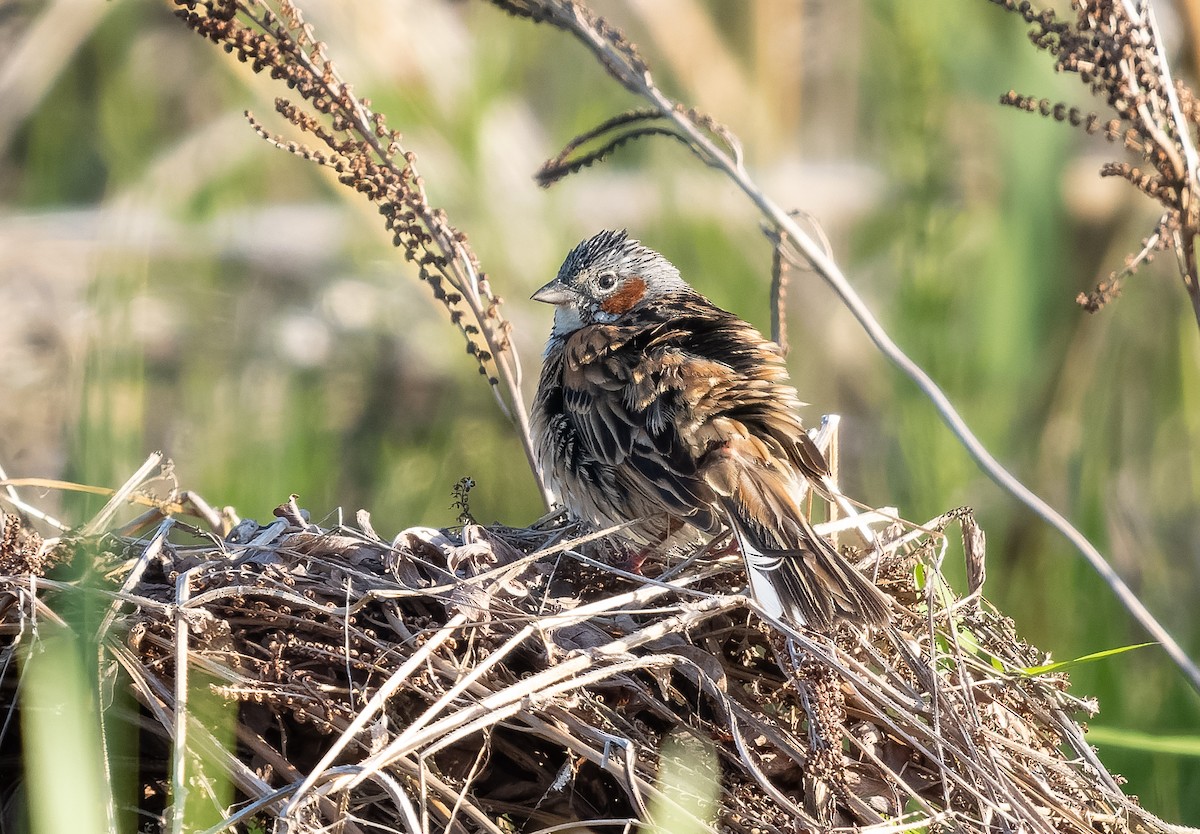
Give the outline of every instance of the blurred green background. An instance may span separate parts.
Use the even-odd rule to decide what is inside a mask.
[[[294,491],[315,517],[366,507],[384,536],[414,524],[452,524],[451,486],[464,475],[477,480],[470,505],[479,520],[525,524],[541,512],[520,446],[439,307],[390,245],[377,213],[319,170],[256,139],[240,112],[270,116],[277,87],[185,30],[162,3],[145,0],[13,0],[0,5],[0,463],[12,477],[47,476],[115,487],[156,448],[173,457],[183,486],[259,520]],[[1170,255],[1136,275],[1113,307],[1089,316],[1072,301],[1137,249],[1157,215],[1130,187],[1096,177],[1100,163],[1121,153],[1100,140],[995,104],[1008,88],[1092,107],[1077,79],[1054,76],[1049,59],[1029,46],[1019,19],[982,0],[755,1],[641,0],[595,4],[633,37],[668,92],[715,115],[742,137],[752,175],[778,203],[807,210],[825,226],[837,259],[900,344],[938,380],[994,454],[1085,531],[1193,656],[1200,656],[1200,338]],[[634,102],[565,34],[507,17],[484,3],[408,0],[301,3],[343,75],[403,132],[433,201],[468,235],[513,321],[530,397],[551,312],[524,299],[555,272],[568,247],[602,227],[623,227],[670,257],[703,293],[765,328],[770,250],[746,199],[674,143],[644,143],[545,192],[530,177],[568,138]],[[973,505],[988,535],[989,597],[1015,618],[1023,635],[1061,660],[1145,639],[1069,546],[980,474],[913,386],[890,368],[819,279],[796,271],[790,295],[791,368],[814,423],[823,412],[843,414],[843,484],[853,496],[920,522],[958,505]],[[1160,651],[1145,648],[1074,671],[1075,692],[1099,697],[1103,728],[1190,737],[1192,755],[1163,755],[1107,735],[1100,755],[1159,816],[1200,825],[1200,702]],[[1180,4],[1157,3],[1179,75],[1194,79],[1198,40]],[[76,523],[91,507],[70,497],[25,496]]]

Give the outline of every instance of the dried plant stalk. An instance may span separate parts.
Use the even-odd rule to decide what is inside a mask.
[[[371,110],[369,100],[357,97],[338,72],[292,0],[172,0],[182,21],[192,30],[218,45],[257,72],[264,72],[291,88],[291,97],[276,98],[276,112],[313,140],[310,144],[286,140],[246,113],[259,135],[281,149],[332,170],[341,184],[358,192],[377,206],[394,243],[417,267],[419,277],[429,285],[436,299],[444,305],[503,408],[518,427],[531,469],[540,486],[541,480],[533,456],[526,409],[520,387],[521,368],[510,338],[511,325],[500,312],[501,305],[464,234],[453,227],[442,210],[430,206],[415,166],[416,155],[403,147],[401,133],[388,127],[384,115]]]
[[[1180,81],[1173,81],[1151,3],[1132,0],[1091,0],[1074,2],[1075,20],[1063,20],[1051,9],[1040,9],[1025,0],[990,0],[1021,17],[1030,26],[1029,37],[1034,46],[1053,55],[1055,71],[1076,75],[1113,115],[1106,120],[1095,113],[1084,113],[1077,107],[1010,91],[1001,97],[1002,104],[1038,114],[1104,137],[1139,155],[1149,167],[1143,170],[1123,161],[1104,165],[1100,176],[1119,176],[1163,207],[1163,214],[1139,251],[1127,257],[1125,265],[1100,282],[1092,292],[1078,295],[1077,303],[1094,313],[1118,295],[1124,281],[1157,252],[1172,247],[1177,255],[1181,277],[1200,326],[1200,282],[1195,247],[1200,228],[1200,161],[1194,135],[1200,123],[1200,111],[1193,91]]]
[[[721,763],[716,820],[693,820],[699,831],[785,833],[869,825],[881,833],[927,827],[984,834],[1000,830],[1086,834],[1178,831],[1142,810],[1098,760],[1072,714],[1097,707],[1070,694],[1063,672],[1032,673],[1047,657],[1018,638],[1011,623],[975,594],[961,600],[941,576],[949,525],[960,519],[973,558],[982,561],[981,536],[962,510],[886,538],[877,565],[880,585],[896,602],[896,622],[870,634],[845,624],[828,636],[799,631],[765,618],[739,590],[746,582],[740,556],[704,551],[690,554],[686,571],[656,555],[637,577],[589,559],[567,528],[413,528],[383,542],[360,512],[360,528],[311,525],[293,499],[268,526],[245,520],[225,538],[179,542],[186,526],[169,517],[148,540],[106,532],[5,551],[7,575],[0,576],[0,652],[30,649],[66,620],[55,613],[87,601],[109,608],[97,639],[102,692],[127,686],[143,706],[140,715],[110,710],[109,721],[141,727],[140,813],[187,829],[161,788],[176,747],[176,786],[204,787],[178,765],[184,733],[230,776],[239,802],[210,833],[241,826],[280,830],[513,832],[634,824],[675,799],[658,781],[664,739],[691,738],[712,744]],[[237,750],[222,751],[181,700],[198,674],[236,716]],[[42,579],[44,564],[69,562],[105,579],[100,585]],[[16,666],[0,666],[0,707],[17,698]],[[126,493],[147,491],[140,479]]]

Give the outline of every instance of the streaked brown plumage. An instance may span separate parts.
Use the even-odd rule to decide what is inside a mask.
[[[803,481],[818,481],[829,472],[823,456],[809,438],[797,414],[800,403],[777,347],[744,321],[720,309],[687,285],[667,259],[620,232],[604,231],[571,251],[555,279],[532,297],[556,305],[555,324],[547,347],[533,411],[535,441],[543,474],[573,515],[600,527],[634,521],[622,533],[637,545],[658,546],[686,527],[709,534],[731,527],[746,559],[753,594],[767,611],[825,630],[837,619],[879,624],[889,617],[885,596],[812,529],[797,501]]]

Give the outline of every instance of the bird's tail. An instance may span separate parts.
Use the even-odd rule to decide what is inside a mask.
[[[774,459],[753,437],[734,437],[708,459],[704,477],[720,501],[746,561],[752,594],[768,613],[827,631],[839,618],[863,624],[883,624],[891,617],[888,598],[870,581],[845,560],[829,542],[816,533],[798,504],[800,473]]]
[[[877,586],[851,565],[801,516],[787,519],[786,525],[795,525],[795,546],[784,548],[762,541],[765,537],[755,534],[753,523],[748,525],[731,511],[734,531],[745,559],[753,595],[766,611],[821,630],[829,630],[838,618],[862,624],[879,625],[888,621],[890,613],[887,599]]]

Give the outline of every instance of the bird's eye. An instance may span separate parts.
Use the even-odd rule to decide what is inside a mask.
[[[617,277],[615,273],[610,272],[600,273],[597,279],[597,285],[600,290],[605,291],[610,290],[617,284]]]

